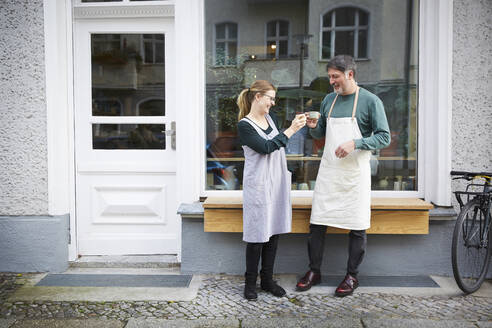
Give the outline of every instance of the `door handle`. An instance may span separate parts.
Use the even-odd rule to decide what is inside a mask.
[[[170,136],[171,138],[171,148],[174,150],[176,150],[176,123],[177,122],[173,121],[171,123],[171,128],[172,129],[163,131],[166,136]]]

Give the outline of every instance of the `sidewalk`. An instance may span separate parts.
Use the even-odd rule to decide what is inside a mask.
[[[477,294],[464,296],[455,289],[438,288],[434,291],[425,288],[405,289],[394,288],[390,290],[379,291],[375,288],[359,288],[353,296],[342,298],[335,298],[331,287],[318,287],[309,292],[301,293],[294,291],[291,282],[295,281],[295,276],[283,275],[278,277],[280,282],[288,291],[287,297],[277,298],[259,290],[258,302],[248,302],[242,298],[243,278],[238,276],[218,275],[208,275],[200,276],[201,282],[195,298],[190,301],[122,301],[101,302],[81,301],[14,301],[8,298],[34,275],[0,274],[0,328],[21,327],[125,327],[129,328],[140,327],[156,328],[163,327],[369,327],[492,327],[492,285],[488,281]],[[441,278],[440,286],[447,281],[449,285],[452,278]]]

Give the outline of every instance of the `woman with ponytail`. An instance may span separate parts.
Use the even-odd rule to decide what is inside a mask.
[[[273,280],[273,270],[279,234],[290,232],[292,215],[290,195],[291,179],[291,174],[287,169],[285,149],[289,138],[306,124],[306,117],[302,114],[296,116],[292,122],[291,126],[283,132],[279,132],[276,117],[269,109],[275,105],[276,89],[269,81],[259,80],[253,83],[250,88],[242,90],[237,101],[239,112],[238,134],[244,151],[245,160],[243,180],[243,240],[247,242],[246,251],[246,267],[244,297],[249,300],[257,300],[256,284],[259,263],[261,257],[261,289],[271,293],[278,297],[284,296],[286,291]]]

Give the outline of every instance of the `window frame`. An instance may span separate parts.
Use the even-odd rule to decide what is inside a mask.
[[[320,26],[319,49],[319,60],[323,62],[327,61],[334,57],[335,51],[335,39],[337,31],[354,31],[354,49],[353,58],[357,61],[361,61],[370,60],[370,42],[371,16],[371,11],[366,8],[356,5],[347,5],[343,4],[329,8],[320,14]],[[336,10],[343,8],[351,8],[355,10],[354,25],[352,26],[336,26]],[[366,57],[359,57],[358,44],[358,34],[359,30],[365,30],[367,34]],[[322,49],[323,41],[323,32],[330,32],[331,36],[331,49],[329,58],[324,58]],[[363,25],[361,29],[359,22],[359,12],[362,11],[367,14],[367,25]],[[324,16],[330,13],[331,11],[332,18],[331,16],[332,23],[330,27],[323,27]],[[358,56],[354,56],[356,52]]]
[[[239,46],[239,25],[237,22],[229,21],[223,21],[214,23],[213,36],[213,63],[212,67],[237,67],[239,60],[239,56],[238,52]],[[224,47],[226,55],[225,54],[225,59],[229,58],[228,51],[229,53],[228,46],[227,46],[229,42],[236,42],[236,60],[235,64],[228,64],[226,59],[224,64],[217,64],[217,42],[224,42]],[[217,26],[225,23],[225,39],[217,39]],[[236,24],[236,38],[232,39],[228,38],[229,34],[229,27],[228,29],[229,24]]]
[[[451,82],[453,49],[452,45],[453,33],[453,5],[452,0],[438,0],[431,2],[421,0],[417,9],[419,16],[419,25],[418,56],[419,60],[418,129],[418,145],[419,153],[417,161],[418,175],[418,191],[372,191],[372,197],[419,197],[438,205],[449,206],[451,202],[451,187],[449,179],[449,172],[451,165],[451,131],[452,87]],[[202,79],[200,83],[199,133],[195,140],[200,143],[199,163],[200,169],[198,197],[242,197],[242,191],[238,190],[221,191],[211,190],[206,190],[206,175],[205,122],[206,111],[205,100],[205,76],[201,75]],[[199,17],[199,25],[195,26],[195,31],[200,35],[202,47],[200,67],[204,72],[206,68],[205,35],[205,13],[203,0]],[[313,191],[298,191],[292,190],[291,197],[312,197]],[[371,11],[362,8],[371,15]],[[370,55],[370,42],[368,42],[369,51]]]
[[[290,57],[291,51],[291,44],[290,40],[291,34],[291,25],[289,20],[284,18],[278,18],[265,22],[265,58],[270,59],[285,59]],[[275,57],[268,57],[268,41],[275,41],[276,46],[275,53]],[[284,56],[280,57],[279,52],[280,47],[279,46],[280,41],[287,41],[287,53],[284,58]],[[280,22],[287,22],[287,36],[280,36],[279,34],[280,26]],[[275,23],[276,30],[276,34],[273,38],[268,36],[268,25],[271,23]]]

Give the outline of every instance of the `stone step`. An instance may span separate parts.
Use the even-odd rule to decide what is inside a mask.
[[[85,256],[79,257],[76,261],[70,262],[70,267],[73,268],[177,268],[179,271],[180,263],[176,255],[141,255],[121,256],[109,255],[107,256]]]

